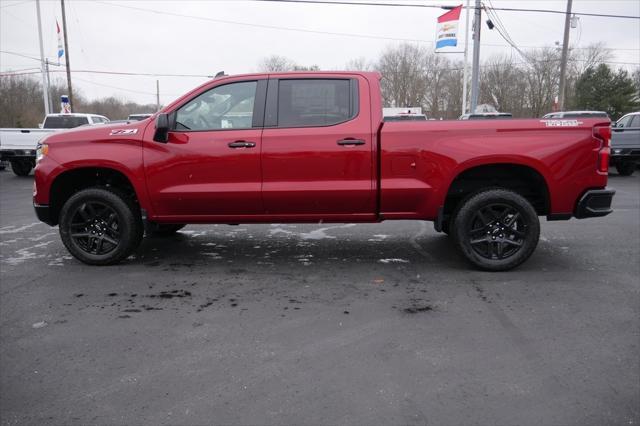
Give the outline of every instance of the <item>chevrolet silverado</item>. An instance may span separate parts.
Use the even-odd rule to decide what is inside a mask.
[[[374,222],[403,219],[433,221],[436,231],[447,233],[461,254],[477,268],[494,271],[511,269],[527,260],[537,246],[540,230],[539,215],[555,221],[609,215],[614,191],[606,188],[611,130],[608,118],[383,122],[379,74],[370,72],[300,72],[227,76],[208,81],[143,121],[79,129],[47,136],[38,146],[33,199],[37,217],[51,226],[58,225],[61,239],[71,254],[86,264],[103,265],[118,263],[136,250],[145,232],[168,235],[191,223],[261,223]]]

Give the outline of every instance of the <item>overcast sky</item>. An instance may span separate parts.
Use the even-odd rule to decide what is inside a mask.
[[[256,71],[261,58],[274,54],[285,56],[302,65],[318,64],[322,69],[342,69],[347,61],[361,57],[374,61],[386,47],[401,43],[404,38],[432,48],[437,16],[445,11],[435,8],[418,8],[277,3],[238,0],[182,1],[86,1],[66,0],[71,69],[166,74],[183,74],[212,75],[221,70],[233,74]],[[35,0],[0,0],[0,71],[19,70],[40,67],[37,61],[3,52],[39,57],[39,51]],[[571,45],[581,47],[601,41],[614,50],[611,61],[640,64],[640,20],[582,16],[578,28],[571,30]],[[88,98],[114,96],[142,103],[155,103],[156,77],[78,73],[72,73],[73,83]],[[498,15],[514,41],[521,47],[548,46],[562,40],[564,15],[498,11]],[[640,0],[573,0],[573,11],[640,16]],[[45,56],[55,60],[57,47],[55,20],[61,21],[60,0],[41,0],[41,7]],[[160,76],[161,103],[166,104],[188,90],[206,81],[207,77],[178,77]],[[481,59],[499,53],[518,55],[497,33],[483,25]],[[567,1],[543,0],[533,1],[491,0],[494,8],[507,7],[565,10]],[[425,1],[403,0],[398,2],[437,5],[459,5],[460,1]],[[461,15],[459,45],[451,50],[462,52],[464,48],[465,13]],[[446,54],[452,59],[462,59],[462,53]],[[358,36],[328,34],[319,32],[354,34]],[[52,75],[62,79],[64,74],[59,72]]]

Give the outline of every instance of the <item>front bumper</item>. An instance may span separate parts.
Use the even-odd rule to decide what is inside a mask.
[[[13,159],[31,159],[35,160],[36,154],[35,150],[11,149],[2,149],[0,152],[0,160],[5,161],[9,161]]]
[[[585,192],[578,202],[574,216],[579,219],[593,217],[599,217],[608,215],[613,211],[611,207],[612,200],[616,190],[608,189],[593,189]]]
[[[51,217],[51,211],[48,205],[39,205],[35,203],[34,202],[34,207],[37,218],[41,221],[49,225],[53,226],[54,222]]]

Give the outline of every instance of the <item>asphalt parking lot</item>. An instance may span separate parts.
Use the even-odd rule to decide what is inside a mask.
[[[188,226],[175,237],[146,239],[136,254],[119,266],[89,268],[67,255],[56,230],[36,221],[31,204],[32,177],[19,178],[4,170],[0,174],[0,416],[1,424],[434,424],[627,425],[640,423],[640,172],[625,178],[612,173],[609,185],[617,190],[614,213],[605,218],[542,223],[542,239],[532,258],[519,269],[506,273],[486,273],[469,269],[443,234],[437,234],[430,223],[407,221],[368,225],[292,225]]]

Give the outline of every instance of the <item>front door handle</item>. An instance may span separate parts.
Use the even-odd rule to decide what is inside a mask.
[[[254,142],[239,140],[240,141],[235,141],[227,144],[231,148],[252,148],[256,146],[256,143]]]
[[[337,144],[343,146],[347,146],[364,145],[365,141],[361,139],[346,138],[337,141]]]

